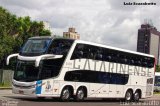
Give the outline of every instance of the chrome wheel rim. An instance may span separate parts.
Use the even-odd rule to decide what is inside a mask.
[[[84,98],[84,94],[83,90],[79,90],[77,93],[77,95],[78,99],[82,100]]]
[[[67,89],[65,89],[62,94],[62,99],[67,100],[69,98],[70,94],[69,90]]]
[[[134,96],[134,98],[136,101],[139,100],[139,93],[135,93]]]
[[[127,92],[126,96],[126,100],[129,101],[131,100],[131,93],[129,92]]]

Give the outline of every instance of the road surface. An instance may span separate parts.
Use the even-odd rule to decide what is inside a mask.
[[[38,99],[35,97],[25,96],[14,94],[12,94],[11,90],[0,90],[0,106],[160,106],[160,95],[155,95],[151,98],[143,99],[138,103],[127,103],[122,100],[110,100],[112,99],[102,100],[86,100],[83,102],[76,102],[72,100],[68,102],[62,102],[57,99],[49,98],[42,99]]]

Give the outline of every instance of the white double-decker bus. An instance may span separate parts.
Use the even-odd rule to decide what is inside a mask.
[[[145,54],[122,49],[107,46],[100,44],[88,42],[80,40],[65,39],[61,38],[43,37],[33,37],[28,40],[23,47],[19,53],[8,56],[7,61],[7,65],[11,57],[17,57],[17,63],[12,82],[13,93],[17,94],[30,95],[40,97],[59,97],[62,101],[67,101],[73,98],[78,101],[82,101],[86,98],[123,98],[127,101],[131,101],[133,100],[137,101],[141,98],[149,97],[153,95],[154,82],[155,62],[154,56]]]

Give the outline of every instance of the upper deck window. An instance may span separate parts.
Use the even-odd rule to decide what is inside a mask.
[[[21,55],[27,55],[31,56],[40,55],[46,52],[49,45],[51,41],[51,39],[29,39],[25,44],[21,51],[20,52]]]
[[[58,55],[66,55],[68,52],[73,42],[73,40],[63,39],[57,39],[53,40],[53,41],[49,48],[48,53]]]
[[[77,44],[74,51],[73,52],[72,57],[71,55],[71,60],[77,59],[81,59],[81,58],[85,59],[89,59],[101,61],[113,62],[116,63],[132,65],[136,66],[152,68],[154,67],[154,58],[140,55],[127,52],[125,52],[113,49],[101,47],[87,44],[83,44],[79,43],[80,44]]]

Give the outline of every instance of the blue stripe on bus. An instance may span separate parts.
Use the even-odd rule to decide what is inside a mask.
[[[38,81],[36,83],[36,94],[41,94],[42,84],[42,80]]]

